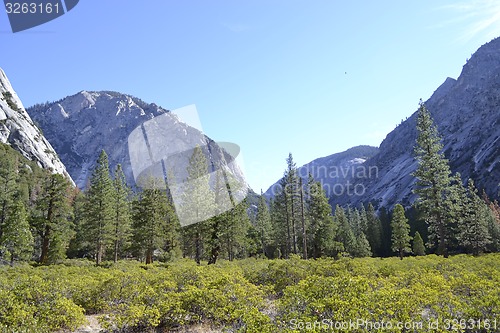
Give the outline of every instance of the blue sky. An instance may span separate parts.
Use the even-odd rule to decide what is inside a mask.
[[[419,98],[426,100],[447,77],[457,77],[467,59],[483,44],[500,35],[500,4],[495,0],[444,1],[436,0],[402,1],[272,0],[181,1],[163,0],[81,0],[77,7],[62,17],[41,26],[15,34],[11,32],[5,12],[0,12],[0,63],[26,107],[38,102],[53,101],[82,90],[113,90],[129,94],[170,109],[196,103],[204,132],[215,140],[233,142],[241,146],[247,179],[256,192],[264,190],[282,176],[287,155],[291,151],[298,165],[362,144],[378,146],[388,132],[417,109]]]

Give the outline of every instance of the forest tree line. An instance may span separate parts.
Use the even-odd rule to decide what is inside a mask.
[[[199,264],[203,259],[213,264],[220,258],[231,260],[255,256],[271,258],[288,258],[293,254],[308,258],[349,256],[353,257],[422,255],[433,252],[447,257],[449,253],[469,253],[477,255],[483,252],[496,252],[500,250],[500,208],[497,202],[491,202],[484,193],[480,196],[471,179],[464,185],[459,174],[452,175],[448,162],[444,157],[440,136],[425,105],[421,102],[417,122],[418,135],[415,152],[419,165],[415,173],[417,201],[406,212],[402,205],[396,204],[390,213],[382,206],[377,211],[371,203],[357,207],[332,207],[320,183],[310,175],[306,181],[300,177],[291,153],[286,160],[286,168],[280,183],[280,190],[268,201],[264,195],[250,196],[241,203],[233,203],[233,209],[224,212],[205,199],[209,196],[215,197],[229,188],[222,178],[210,179],[206,157],[200,147],[195,148],[188,164],[188,179],[197,179],[197,187],[186,193],[182,203],[188,212],[208,211],[215,217],[182,228],[167,187],[153,185],[164,180],[151,179],[152,185],[142,189],[133,189],[127,184],[121,165],[110,171],[106,152],[101,152],[85,191],[76,190],[63,175],[51,174],[25,159],[7,145],[0,145],[0,259],[4,262],[35,261],[41,264],[57,263],[66,258],[89,258],[100,264],[106,260],[135,259],[149,263],[158,260],[166,261],[181,257],[193,258]]]

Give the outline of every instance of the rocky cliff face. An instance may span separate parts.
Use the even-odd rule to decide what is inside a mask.
[[[7,77],[2,69],[0,69],[0,142],[5,143],[10,145],[28,159],[37,162],[40,167],[50,170],[55,173],[66,175],[69,179],[71,178],[67,172],[65,167],[59,158],[56,152],[37,126],[33,122],[11,85]]]
[[[431,113],[443,139],[445,156],[449,159],[452,172],[460,172],[462,179],[472,178],[479,189],[484,189],[491,198],[499,197],[500,170],[500,38],[481,46],[464,66],[461,74],[458,79],[447,78],[444,82],[425,103]],[[371,201],[380,206],[390,207],[399,202],[409,205],[417,198],[412,193],[415,181],[411,174],[417,167],[413,152],[417,135],[416,128],[416,112],[409,118],[400,124],[396,129],[389,133],[380,146],[379,153],[367,161],[363,166],[378,168],[378,176],[374,178],[354,177],[351,181],[364,189],[362,195],[332,197],[332,203],[355,204]]]
[[[98,156],[103,149],[107,152],[111,171],[118,164],[122,165],[128,184],[136,186],[137,173],[153,172],[166,175],[171,172],[175,173],[175,183],[182,182],[187,176],[185,168],[179,172],[179,166],[186,166],[195,146],[201,146],[210,164],[220,166],[243,182],[243,175],[231,156],[217,144],[198,130],[180,121],[176,115],[154,104],[148,104],[137,98],[127,95],[109,91],[95,92],[82,91],[74,95],[53,103],[36,105],[28,109],[31,116],[39,123],[47,138],[53,145],[79,188],[84,189],[87,185]],[[169,156],[165,159],[167,151]]]

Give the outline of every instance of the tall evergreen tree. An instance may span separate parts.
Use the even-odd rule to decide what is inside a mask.
[[[370,245],[366,236],[363,232],[361,232],[356,236],[355,243],[355,248],[353,254],[356,257],[367,257],[372,256],[372,252],[370,246]]]
[[[483,199],[486,203],[490,210],[489,214],[488,223],[488,228],[490,236],[492,241],[488,248],[489,251],[494,252],[500,252],[500,206],[497,201],[491,202],[485,193],[483,191]]]
[[[76,190],[73,200],[71,204],[71,209],[73,213],[73,226],[75,233],[74,237],[70,241],[67,251],[67,256],[70,258],[83,258],[92,256],[94,241],[89,239],[86,227],[86,215],[87,199],[84,193]]]
[[[359,218],[359,225],[360,231],[366,235],[368,234],[368,219],[364,205],[360,205],[360,209],[356,209],[356,213],[358,214]]]
[[[113,230],[112,239],[114,247],[114,262],[117,262],[118,258],[123,256],[123,252],[129,244],[132,235],[131,222],[131,208],[130,199],[131,191],[126,182],[124,173],[120,164],[118,164],[115,169],[113,183],[114,189],[113,212]]]
[[[417,206],[425,213],[428,226],[430,242],[437,243],[437,253],[446,257],[448,256],[448,245],[450,238],[449,221],[447,218],[449,210],[447,200],[450,190],[450,169],[447,161],[442,151],[443,146],[437,128],[434,124],[430,114],[421,100],[417,120],[417,125],[418,135],[416,143],[415,152],[418,163],[418,168],[413,174],[417,179],[417,185],[415,192],[419,197],[417,201]]]
[[[467,189],[467,199],[464,204],[465,207],[463,216],[458,222],[458,232],[457,237],[460,245],[466,248],[468,252],[478,256],[483,251],[484,251],[491,242],[491,239],[488,228],[488,220],[490,211],[484,202],[479,196],[472,180],[469,178]]]
[[[381,238],[381,252],[383,257],[388,257],[392,255],[392,251],[391,248],[392,244],[391,237],[391,229],[390,225],[391,221],[391,217],[389,213],[386,208],[382,206],[379,210],[379,217],[381,224],[381,231],[382,229]]]
[[[209,230],[208,246],[210,250],[208,264],[215,264],[222,249],[221,237],[224,232],[223,230],[228,231],[227,229],[232,223],[231,215],[226,209],[230,207],[234,208],[235,203],[233,198],[229,196],[230,192],[230,186],[227,174],[223,169],[223,166],[219,165],[215,173],[215,184],[213,189],[214,197],[214,216],[209,219],[206,223]]]
[[[402,260],[405,253],[411,252],[410,242],[412,238],[409,234],[410,232],[410,227],[408,223],[408,219],[406,218],[404,209],[402,205],[396,204],[394,209],[391,223],[392,235],[392,250],[398,253],[401,260]]]
[[[309,174],[308,186],[307,211],[307,215],[309,222],[309,241],[312,257],[317,258],[327,255],[332,255],[339,251],[339,243],[335,241],[335,235],[336,231],[334,221],[333,223],[332,209],[320,182],[315,181],[311,174]]]
[[[189,164],[187,168],[188,174],[182,197],[182,210],[180,213],[181,224],[189,225],[183,228],[184,250],[185,255],[191,254],[191,249],[194,248],[194,257],[196,262],[200,264],[204,249],[204,240],[209,232],[206,220],[215,215],[214,198],[214,194],[210,187],[210,179],[207,160],[201,146],[196,146],[189,160]]]
[[[20,199],[15,199],[9,206],[7,216],[3,228],[3,233],[0,239],[0,248],[4,249],[9,254],[11,266],[16,261],[22,261],[30,259],[33,249],[33,236],[30,230],[30,226],[28,221],[28,217],[24,203]]]
[[[284,190],[288,221],[290,233],[289,234],[292,252],[296,255],[299,251],[298,238],[298,231],[300,222],[300,214],[302,202],[301,202],[299,178],[297,172],[297,167],[290,152],[286,160],[287,164],[287,168],[284,175],[285,183]]]
[[[360,235],[363,232],[365,232],[361,223],[361,220],[360,215],[356,208],[349,206],[346,213],[349,223],[356,237]]]
[[[337,225],[338,230],[337,237],[337,241],[343,244],[343,250],[353,256],[356,254],[356,238],[343,208],[338,205],[337,204],[334,215],[334,220]]]
[[[375,212],[373,205],[369,203],[366,211],[362,210],[361,213],[366,215],[367,233],[366,235],[372,251],[375,256],[382,256],[382,229],[381,222]]]
[[[279,192],[281,193],[276,193],[274,198],[271,198],[270,203],[271,229],[271,235],[272,243],[274,248],[274,252],[272,255],[273,258],[278,258],[287,257],[290,252],[289,233],[289,225],[287,219],[286,209],[285,202],[285,198],[283,192]]]
[[[0,161],[0,238],[2,237],[7,219],[8,218],[9,208],[12,204],[16,196],[18,196],[19,189],[17,183],[18,173],[15,167],[17,164],[14,158],[9,155],[5,155]],[[2,257],[3,251],[4,250],[0,249],[0,260]]]
[[[446,213],[448,237],[448,248],[456,251],[460,250],[459,239],[458,241],[459,221],[463,220],[468,211],[469,201],[470,201],[467,194],[467,190],[463,185],[460,173],[456,173],[451,178],[450,187],[447,198],[447,209]]]
[[[52,174],[45,179],[41,192],[36,201],[35,211],[32,217],[32,224],[40,240],[41,246],[39,261],[42,264],[52,263],[65,258],[67,249],[74,232],[71,220],[72,211],[71,206],[72,195],[70,191],[71,186],[64,176],[57,174]]]
[[[417,256],[421,256],[425,255],[425,246],[422,238],[419,232],[417,231],[413,239],[413,243],[412,250],[413,254]]]
[[[291,152],[286,160],[287,164],[287,168],[279,182],[279,191],[274,193],[274,197],[271,207],[271,216],[273,227],[275,244],[281,256],[287,257],[292,253],[296,254],[302,252],[303,257],[307,257],[307,226],[305,200],[305,196],[298,174],[297,168]]]
[[[232,209],[224,214],[228,217],[224,226],[224,232],[222,233],[221,240],[228,258],[230,261],[237,258],[241,258],[245,256],[247,236],[251,225],[249,217],[247,213],[248,206],[245,200],[238,204]]]
[[[272,254],[267,253],[270,244],[271,238],[271,219],[268,205],[264,196],[261,189],[261,194],[259,198],[257,209],[256,226],[259,236],[261,246],[262,254],[269,258]]]
[[[308,221],[306,218],[306,207],[305,202],[304,185],[301,177],[299,177],[299,189],[300,195],[299,199],[300,213],[301,228],[302,248],[302,258],[307,260],[308,256],[308,252],[307,248],[308,248],[307,242],[308,236]]]
[[[112,242],[113,228],[113,220],[114,216],[113,205],[114,188],[110,175],[107,153],[103,149],[98,159],[90,180],[90,186],[87,192],[86,212],[85,227],[88,239],[94,241],[94,252],[97,265],[100,265],[103,259],[106,247]]]
[[[153,263],[155,251],[160,251],[165,248],[165,243],[176,237],[178,220],[174,217],[173,207],[170,204],[166,191],[159,186],[149,186],[140,193],[140,197],[133,202],[133,236],[136,249],[141,257],[145,257],[145,263],[149,264]],[[152,182],[156,181],[163,182],[163,180],[155,180],[151,179],[147,182]]]

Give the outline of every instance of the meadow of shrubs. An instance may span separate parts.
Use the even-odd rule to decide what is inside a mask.
[[[110,332],[169,332],[200,324],[207,325],[225,332],[462,332],[500,332],[500,253],[477,257],[458,255],[446,259],[433,255],[406,258],[402,261],[396,258],[329,259],[305,260],[295,257],[285,260],[248,259],[230,262],[222,261],[214,265],[198,265],[188,260],[149,265],[128,261],[106,263],[99,267],[86,260],[69,260],[57,265],[33,267],[27,264],[11,267],[0,267],[0,332],[27,332],[31,333],[71,331],[85,323],[85,315],[97,314],[103,328]]]

